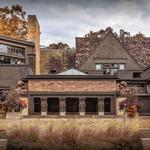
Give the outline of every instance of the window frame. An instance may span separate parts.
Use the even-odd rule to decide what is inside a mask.
[[[39,97],[34,97],[33,100],[33,111],[34,115],[41,115],[41,98]],[[40,112],[35,112],[35,100],[36,98],[40,99],[40,104],[39,102],[40,106]],[[36,102],[36,104],[37,104],[37,103]]]

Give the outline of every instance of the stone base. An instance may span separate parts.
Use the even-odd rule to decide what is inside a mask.
[[[104,112],[98,112],[99,117],[100,116],[103,116],[104,114]]]
[[[21,113],[19,112],[7,112],[6,115],[6,119],[12,119],[10,120],[19,119],[21,118]]]
[[[0,150],[6,150],[7,146],[7,139],[0,139]]]
[[[47,112],[41,112],[41,116],[47,116]]]
[[[60,112],[60,114],[61,116],[65,116],[67,114],[64,112]]]
[[[21,113],[22,116],[28,116],[28,109],[26,108],[24,108]]]
[[[143,150],[150,150],[150,138],[141,138],[141,141],[143,146]]]
[[[6,116],[5,112],[4,111],[0,111],[0,118],[5,118]]]
[[[83,116],[85,115],[85,112],[79,112],[80,115]]]

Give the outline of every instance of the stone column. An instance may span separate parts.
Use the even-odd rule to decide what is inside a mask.
[[[47,97],[41,97],[41,114],[42,116],[46,116],[47,114]]]
[[[79,100],[79,114],[81,115],[85,115],[85,97],[80,97]]]
[[[99,116],[104,115],[104,98],[101,98],[101,96],[98,100],[98,114]]]
[[[59,105],[60,109],[60,115],[64,116],[66,113],[66,106],[65,97],[60,97],[60,107]]]

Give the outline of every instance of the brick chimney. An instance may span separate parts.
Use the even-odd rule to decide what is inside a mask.
[[[40,74],[40,26],[36,16],[34,15],[28,15],[28,34],[27,38],[29,41],[33,41],[35,44],[35,49],[36,59],[35,74],[38,75]]]

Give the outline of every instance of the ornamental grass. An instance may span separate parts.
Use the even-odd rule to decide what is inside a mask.
[[[124,129],[119,127],[113,126],[108,127],[106,130],[98,129],[87,128],[87,127],[81,129],[81,128],[69,125],[61,128],[55,128],[51,125],[46,129],[44,130],[36,127],[32,127],[20,129],[18,128],[10,132],[8,136],[8,143],[7,150],[140,150],[142,149],[140,141],[139,134],[134,132],[133,132],[127,128]]]

